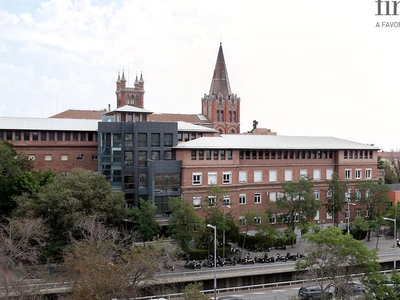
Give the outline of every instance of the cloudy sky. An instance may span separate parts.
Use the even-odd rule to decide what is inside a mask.
[[[219,45],[222,41],[232,91],[241,98],[241,131],[251,130],[253,120],[257,120],[260,127],[269,128],[281,135],[330,136],[378,146],[385,150],[400,150],[400,116],[400,27],[383,27],[383,22],[400,22],[400,16],[377,16],[377,3],[373,0],[284,0],[250,0],[246,1],[222,0],[0,0],[0,116],[21,117],[47,117],[68,109],[101,109],[116,106],[115,83],[119,71],[125,70],[128,84],[132,85],[136,75],[142,72],[145,83],[145,109],[161,113],[201,113],[201,97],[209,91]]]

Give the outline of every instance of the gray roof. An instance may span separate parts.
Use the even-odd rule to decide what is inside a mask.
[[[4,117],[0,117],[0,130],[42,130],[63,131],[67,130],[72,131],[98,131],[98,124],[101,120],[88,119],[84,119],[48,118],[36,118]]]
[[[207,127],[193,124],[191,123],[180,121],[178,121],[178,131],[185,132],[202,132],[217,133],[218,131],[212,128]]]
[[[313,149],[336,150],[344,149],[355,150],[379,150],[379,148],[377,147],[360,143],[332,137],[293,136],[265,135],[256,135],[242,134],[235,135],[229,134],[212,137],[203,137],[179,144],[179,145],[174,148],[181,149],[261,149]]]

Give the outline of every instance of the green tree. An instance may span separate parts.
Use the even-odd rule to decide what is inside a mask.
[[[183,300],[206,300],[210,299],[209,296],[205,295],[202,292],[201,294],[202,283],[191,283],[185,287],[183,294]]]
[[[356,240],[350,235],[344,235],[340,229],[332,226],[320,231],[317,233],[308,233],[304,236],[308,241],[305,251],[307,253],[306,257],[300,260],[296,261],[296,269],[299,273],[299,277],[316,282],[322,290],[327,291],[332,283],[339,291],[344,289],[352,279],[352,274],[364,273],[366,279],[371,278],[379,271],[380,267],[376,251],[367,249],[364,243]]]
[[[365,208],[368,213],[367,218],[371,225],[368,231],[368,241],[370,240],[371,232],[372,227],[379,228],[379,226],[373,226],[375,222],[385,215],[389,206],[390,202],[388,194],[390,188],[386,185],[379,184],[371,180],[366,181],[361,182],[357,185],[357,189],[359,192],[359,199],[362,204]]]
[[[142,241],[150,241],[160,233],[160,228],[159,224],[155,218],[156,207],[151,201],[147,201],[142,199],[140,199],[139,203],[139,207],[135,207],[131,208],[128,212],[128,218],[131,217],[133,218],[133,226],[134,230],[138,232]]]
[[[334,226],[338,226],[338,214],[343,211],[343,209],[346,203],[346,194],[348,191],[348,186],[346,182],[340,180],[337,173],[333,173],[331,180],[327,180],[328,187],[326,201],[325,206],[328,214],[331,214],[333,217],[333,222]]]
[[[44,219],[46,225],[49,230],[51,243],[59,243],[63,246],[67,241],[66,237],[69,230],[73,227],[75,223],[89,215],[97,214],[102,221],[109,226],[120,226],[125,215],[126,211],[124,207],[125,201],[123,194],[119,192],[112,191],[111,186],[107,181],[103,175],[93,172],[81,169],[73,169],[67,177],[57,176],[53,182],[42,187],[38,193],[33,195],[25,194],[15,198],[18,205],[15,211],[15,216],[27,216],[40,217]]]
[[[32,162],[26,155],[16,152],[12,144],[2,141],[4,142],[0,142],[0,211],[3,216],[9,216],[16,206],[16,203],[13,197],[20,195],[25,192],[30,194],[38,191],[40,187],[52,181],[54,177],[54,173],[50,171],[34,171]]]
[[[390,162],[391,165],[394,165],[393,169],[397,172],[396,173],[394,172],[388,162],[382,160],[380,155],[379,157],[378,155],[378,169],[383,169],[385,173],[385,184],[389,184],[398,183],[400,179],[400,173],[398,173],[400,170],[398,162],[394,159],[391,159]]]
[[[320,202],[314,198],[312,187],[314,186],[309,178],[301,178],[299,182],[288,182],[283,184],[283,192],[277,199],[275,203],[276,211],[280,215],[279,221],[287,225],[288,233],[290,236],[294,236],[295,227],[298,222],[302,223],[314,218],[320,206]],[[292,244],[294,244],[294,240],[292,237]]]
[[[197,214],[194,208],[192,203],[181,198],[178,197],[174,198],[169,198],[169,207],[171,210],[171,216],[168,221],[168,232],[171,236],[184,251],[189,251],[189,243],[205,225],[204,220],[201,216]]]

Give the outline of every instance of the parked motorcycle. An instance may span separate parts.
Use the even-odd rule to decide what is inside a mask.
[[[223,262],[224,265],[229,265],[234,266],[236,265],[236,261],[233,257],[233,260],[232,257],[227,257]]]
[[[190,269],[200,269],[201,267],[201,263],[197,261],[193,260],[194,261],[187,260],[184,266],[184,267]]]
[[[276,260],[275,258],[276,261],[281,261],[285,262],[287,261],[287,257],[284,255],[282,255],[278,253],[276,256]]]
[[[298,257],[297,254],[293,254],[287,253],[286,256],[287,260],[289,260],[296,261]]]

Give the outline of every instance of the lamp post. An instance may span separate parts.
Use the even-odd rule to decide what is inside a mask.
[[[209,228],[212,228],[214,231],[214,300],[216,300],[216,292],[217,286],[216,271],[216,267],[217,257],[216,253],[217,245],[216,240],[217,242],[216,233],[217,227],[213,225],[209,224],[207,224],[208,229]]]
[[[393,247],[393,259],[394,269],[396,269],[396,242],[397,232],[396,219],[394,218],[388,218],[384,217],[383,219],[385,220],[394,222],[394,230]]]
[[[347,234],[350,234],[350,205],[356,206],[355,205],[357,204],[353,203],[350,203],[350,201],[347,201],[347,210],[348,214],[347,219]]]
[[[231,208],[231,206],[226,204],[223,204],[223,260],[225,260],[225,215],[226,217],[225,211],[225,207]]]

